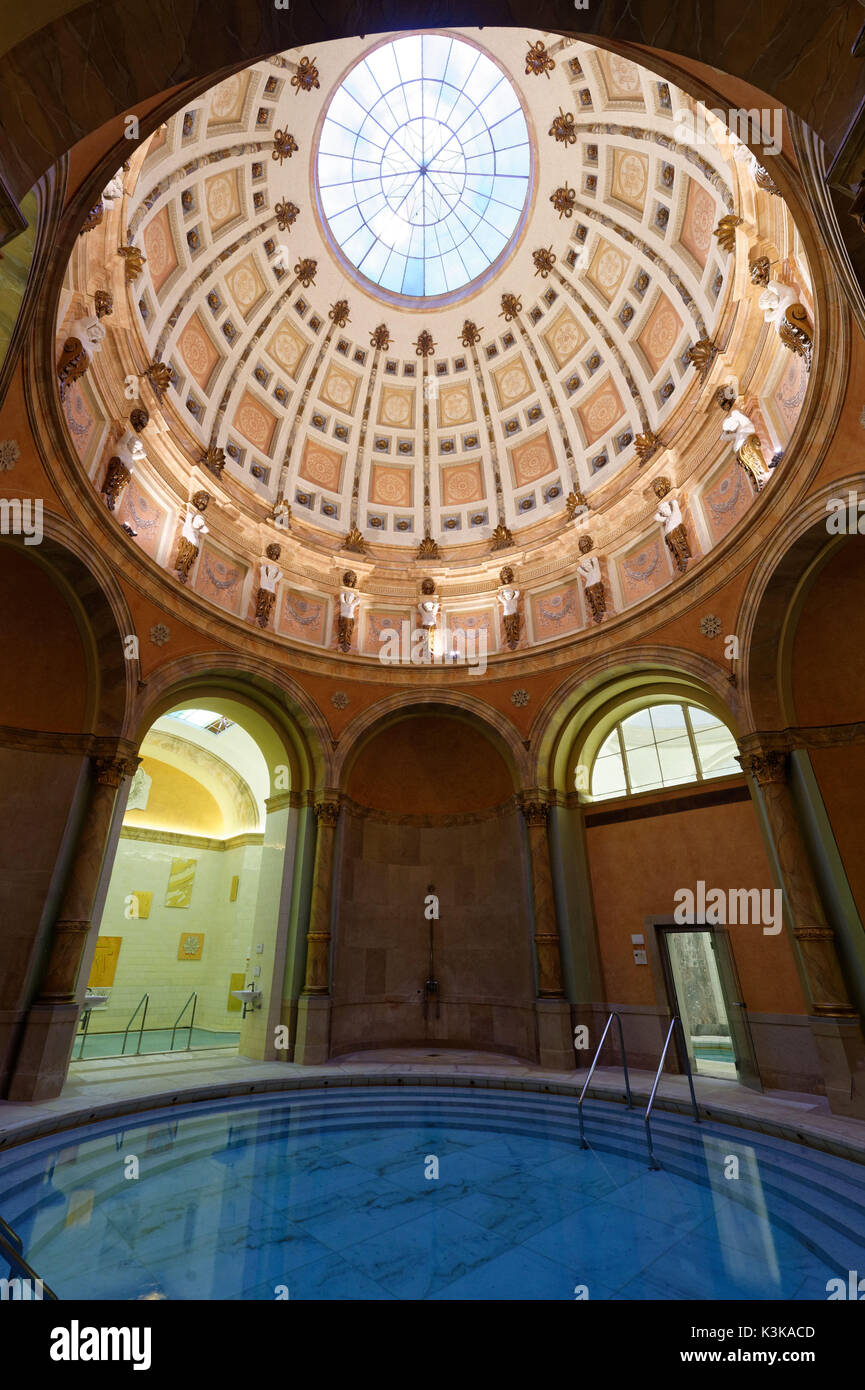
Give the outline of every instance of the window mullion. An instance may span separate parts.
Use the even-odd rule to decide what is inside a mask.
[[[700,781],[704,780],[699,755],[696,739],[690,719],[689,708],[684,703],[681,707],[683,711],[685,723],[688,735],[695,767],[696,779]]]

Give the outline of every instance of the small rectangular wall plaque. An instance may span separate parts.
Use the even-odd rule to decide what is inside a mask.
[[[231,902],[235,902],[237,898],[239,883],[239,875],[233,875],[231,881],[229,900]]]
[[[165,906],[171,908],[186,908],[190,905],[197,863],[196,859],[182,859],[176,858],[172,860],[165,900]]]
[[[178,950],[178,960],[201,960],[203,951],[204,933],[182,933],[180,939]]]

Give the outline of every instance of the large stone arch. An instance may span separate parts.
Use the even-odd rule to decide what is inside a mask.
[[[538,784],[565,793],[573,789],[566,785],[566,774],[572,748],[587,720],[612,699],[636,688],[666,686],[703,704],[737,732],[741,721],[741,698],[737,688],[730,683],[726,669],[698,654],[661,646],[645,646],[623,650],[613,661],[601,654],[581,668],[550,694],[539,712],[532,731],[535,777]]]
[[[439,690],[420,693],[397,694],[375,703],[355,717],[343,731],[333,762],[334,786],[343,786],[352,764],[365,744],[386,726],[423,713],[435,713],[464,718],[475,724],[503,756],[513,776],[515,791],[531,785],[531,760],[512,723],[482,700],[466,693]]]

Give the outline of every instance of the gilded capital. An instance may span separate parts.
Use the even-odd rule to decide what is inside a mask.
[[[744,752],[736,757],[744,772],[755,780],[759,786],[786,781],[788,754],[784,749],[770,749],[752,752]]]
[[[139,766],[141,759],[137,757],[125,757],[121,755],[114,757],[99,757],[94,759],[95,780],[99,784],[119,788],[124,778],[133,775]]]
[[[332,829],[336,826],[340,809],[339,803],[335,802],[316,802],[314,808],[314,812],[319,823]]]
[[[546,802],[534,800],[529,800],[521,802],[521,810],[529,827],[545,826],[550,808]]]

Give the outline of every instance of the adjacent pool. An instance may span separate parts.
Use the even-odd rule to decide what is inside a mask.
[[[862,1267],[865,1260],[865,1166],[761,1134],[657,1111],[652,1129],[662,1172],[648,1172],[642,1114],[608,1102],[590,1102],[585,1109],[588,1151],[579,1147],[574,1099],[490,1088],[356,1085],[180,1106],[66,1132],[0,1153],[0,1213],[23,1237],[25,1257],[61,1298],[381,1300],[827,1299],[827,1282]]]

